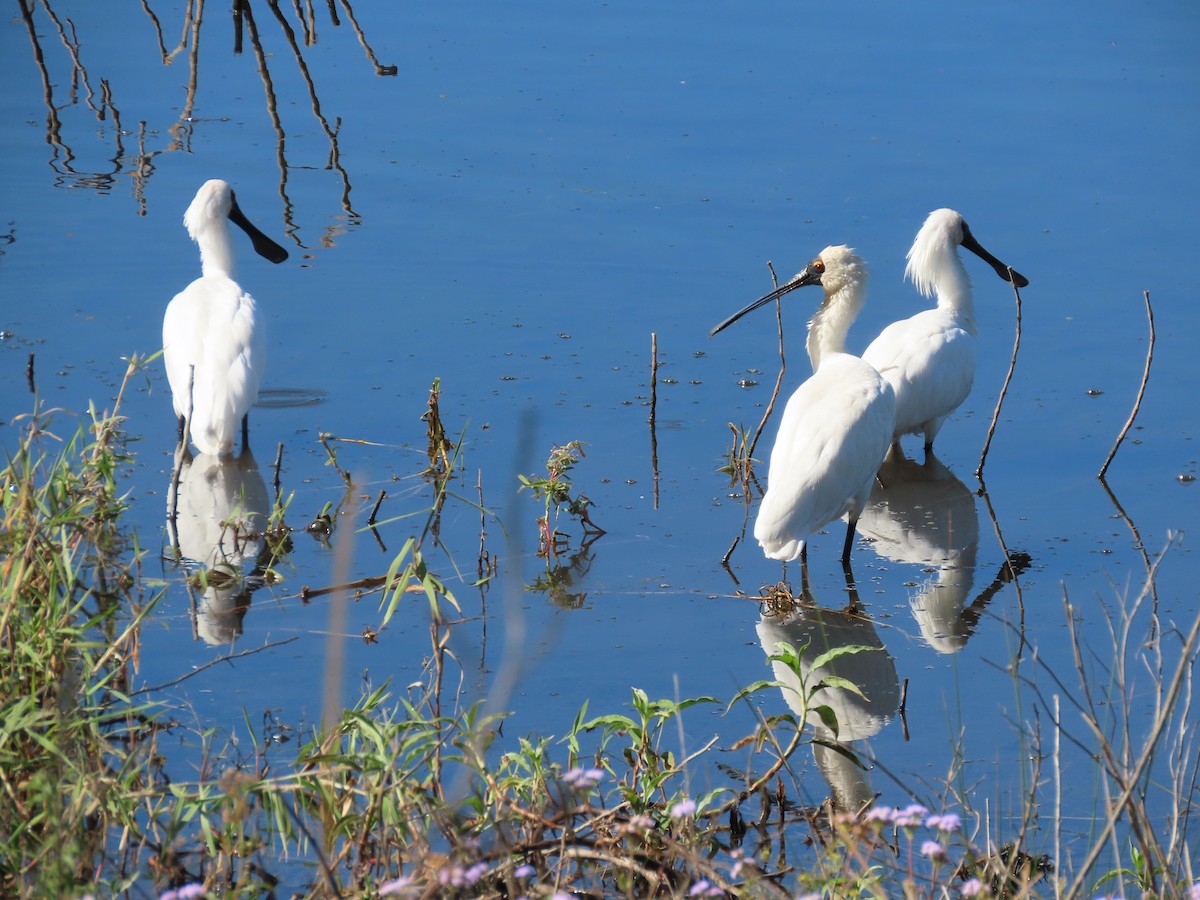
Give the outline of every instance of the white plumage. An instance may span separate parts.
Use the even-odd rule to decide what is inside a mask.
[[[788,283],[735,314],[712,330],[710,337],[743,315],[801,286],[821,285],[826,296],[809,324],[807,348],[814,372],[788,400],[771,454],[767,488],[755,522],[754,533],[767,557],[788,561],[803,556],[806,537],[844,514],[849,522],[841,560],[848,565],[857,520],[865,505],[876,473],[891,443],[896,407],[893,390],[870,365],[845,351],[845,338],[864,301],[867,272],[865,264],[850,248],[842,245],[828,247]]]
[[[962,245],[989,263],[1001,278],[1008,282],[1008,268],[980,245],[959,213],[950,209],[940,209],[930,213],[910,249],[905,274],[925,297],[936,295],[937,306],[890,325],[865,349],[862,359],[874,367],[895,390],[897,407],[894,439],[897,443],[904,434],[923,434],[927,453],[947,416],[964,401],[972,389],[975,366],[976,325],[970,280],[957,249]],[[1029,281],[1015,271],[1012,278],[1018,287],[1025,287]]]
[[[276,264],[288,258],[285,250],[252,225],[239,210],[234,193],[226,182],[214,179],[203,184],[185,213],[183,223],[200,250],[202,275],[170,301],[163,319],[163,354],[175,412],[180,422],[180,441],[191,398],[190,438],[202,454],[227,454],[232,451],[239,426],[245,444],[248,412],[257,397],[264,370],[265,350],[262,326],[257,319],[255,300],[235,282],[234,248],[228,222],[232,221],[247,233],[258,253]]]

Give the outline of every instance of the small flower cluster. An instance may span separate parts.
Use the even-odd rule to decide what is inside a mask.
[[[460,888],[476,884],[488,871],[488,865],[482,861],[464,869],[458,866],[448,866],[441,869],[438,874],[438,883],[444,886]]]
[[[563,783],[578,791],[587,791],[595,787],[605,777],[605,773],[602,769],[594,768],[585,769],[576,767],[569,770],[561,776]]]
[[[379,885],[378,891],[381,896],[387,896],[411,894],[420,892],[422,890],[421,885],[414,880],[412,876],[403,876]]]
[[[697,806],[696,802],[691,799],[687,799],[677,802],[672,806],[669,814],[672,819],[679,819],[690,818],[695,813]]]
[[[161,894],[159,900],[194,900],[205,897],[207,892],[203,884],[195,883],[182,886],[178,888],[166,891],[165,893]]]
[[[960,831],[961,827],[961,819],[957,814],[951,813],[930,815],[927,808],[919,804],[911,804],[903,808],[877,806],[868,811],[865,816],[865,821],[894,825],[898,827],[913,828],[923,826],[947,833]]]

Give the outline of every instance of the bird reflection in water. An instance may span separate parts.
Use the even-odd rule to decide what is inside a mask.
[[[262,474],[251,452],[247,450],[235,458],[186,452],[181,464],[174,532],[168,512],[168,531],[189,575],[199,572],[201,577],[188,579],[189,593],[192,597],[195,633],[210,645],[231,644],[242,632],[242,622],[250,604],[252,592],[262,585],[261,561],[267,548],[264,533],[271,504]],[[192,588],[193,583],[202,592],[198,602]]]
[[[925,641],[939,653],[952,654],[962,649],[976,628],[982,612],[997,592],[1028,567],[1030,556],[1019,552],[1010,554],[1011,566],[1006,561],[990,584],[972,599],[979,537],[979,522],[974,493],[929,450],[922,465],[893,449],[881,467],[867,507],[860,518],[859,531],[872,540],[876,553],[891,561],[923,567],[927,576],[915,585],[908,601]]]
[[[888,653],[871,620],[859,613],[857,594],[848,579],[851,603],[842,611],[817,607],[806,582],[799,598],[765,603],[756,629],[763,649],[770,657],[779,654],[779,643],[788,643],[797,651],[798,665],[794,668],[781,660],[772,660],[773,672],[788,705],[797,716],[804,716],[816,739],[812,743],[814,759],[829,787],[835,808],[853,813],[872,803],[876,795],[869,782],[867,767],[860,761],[861,751],[853,745],[877,734],[893,717],[900,704],[900,687],[893,657]],[[843,687],[826,686],[813,690],[822,680],[836,676],[855,685],[862,695]],[[836,723],[836,731],[815,709],[821,705],[829,708]],[[821,659],[831,651],[846,647],[861,648],[832,658]]]

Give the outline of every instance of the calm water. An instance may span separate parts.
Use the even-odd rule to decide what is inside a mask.
[[[762,644],[814,634],[887,648],[849,676],[872,686],[873,709],[845,710],[846,740],[879,763],[860,784],[827,759],[797,764],[798,790],[817,803],[831,790],[940,807],[960,788],[1000,820],[1019,808],[1027,743],[1016,724],[1048,713],[1006,668],[1023,641],[1021,674],[1056,694],[1042,664],[1074,686],[1063,599],[1068,594],[1101,669],[1112,652],[1104,614],[1141,587],[1147,569],[1129,523],[1156,557],[1160,619],[1189,625],[1196,612],[1198,496],[1197,406],[1196,197],[1200,195],[1200,16],[1185,2],[1130,11],[1124,4],[870,5],[855,22],[799,15],[794,6],[530,4],[375,5],[358,11],[364,42],[319,14],[316,41],[296,53],[265,11],[258,22],[275,101],[269,105],[250,40],[239,57],[225,10],[205,13],[190,109],[188,50],[164,67],[154,24],[141,9],[52,3],[65,31],[78,35],[78,71],[44,8],[32,17],[44,70],[18,11],[0,28],[0,330],[1,444],[14,444],[13,417],[32,409],[24,368],[32,351],[42,403],[78,411],[112,402],[128,355],[157,351],[165,302],[199,273],[181,213],[204,179],[230,180],[246,213],[293,254],[275,268],[240,243],[239,279],[257,298],[271,328],[267,392],[250,419],[257,464],[190,476],[186,507],[211,524],[237,495],[268,497],[278,442],[290,525],[300,528],[330,504],[346,514],[329,545],[298,531],[280,584],[258,590],[240,623],[227,596],[204,597],[195,634],[179,571],[159,562],[174,435],[169,391],[159,365],[134,379],[124,408],[137,457],[129,481],[134,525],[169,591],[145,631],[139,678],[158,686],[226,653],[296,639],[212,668],[160,694],[231,733],[265,710],[292,727],[317,719],[331,632],[348,635],[339,669],[347,703],[368,683],[417,681],[429,650],[427,606],[415,596],[371,645],[358,636],[380,622],[374,596],[345,608],[300,600],[301,589],[384,573],[428,506],[422,414],[435,377],[447,430],[463,443],[463,471],[429,560],[454,589],[471,621],[453,632],[470,696],[487,696],[505,660],[521,666],[507,732],[562,733],[585,700],[593,713],[616,711],[637,685],[653,696],[728,696],[769,672]],[[778,369],[771,315],[761,312],[709,342],[708,327],[770,287],[768,260],[786,277],[829,243],[852,243],[873,265],[872,293],[849,341],[854,349],[924,303],[901,279],[905,253],[926,212],[942,205],[961,210],[984,245],[1027,276],[1020,358],[985,470],[993,520],[972,476],[1013,345],[1013,293],[972,257],[981,338],[976,390],[938,438],[938,465],[904,471],[864,524],[853,562],[867,618],[846,620],[838,526],[811,542],[812,597],[829,610],[761,623],[758,604],[734,597],[785,577],[749,540],[720,565],[747,514],[718,469],[731,441],[727,423],[757,423]],[[562,556],[562,594],[525,589],[548,571],[535,555],[537,503],[515,492],[517,471],[536,472],[554,442],[585,441],[587,455],[573,474],[607,534]],[[1130,410],[1146,358],[1145,290],[1153,299],[1158,336],[1147,400],[1108,477],[1128,522],[1095,476]],[[807,374],[801,334],[817,298],[802,291],[788,297],[789,391]],[[696,709],[687,719],[689,743],[745,733],[748,712],[725,718]],[[479,543],[478,484],[490,509],[485,546],[503,565],[490,588],[473,588]],[[316,438],[323,432],[368,442],[337,447],[358,486],[347,495]],[[1100,801],[1089,781],[1070,794],[1071,825],[1084,832]],[[997,536],[1030,559],[1017,587],[992,583],[1005,558]],[[657,486],[649,418],[651,333],[658,335]],[[155,4],[168,52],[183,33],[182,4]],[[506,655],[506,605],[517,608],[526,638]],[[384,489],[379,538],[357,530]],[[351,536],[349,566],[336,569],[335,546]],[[907,737],[895,710],[907,679]],[[783,698],[761,696],[765,713],[785,711]],[[950,775],[960,745],[966,768]]]

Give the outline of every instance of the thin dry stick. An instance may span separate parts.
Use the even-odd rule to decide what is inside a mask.
[[[653,500],[654,510],[659,508],[659,477],[656,430],[656,394],[658,361],[657,352],[657,340],[656,333],[651,332],[651,341],[652,362],[651,367],[650,414],[649,420],[651,445],[651,457],[653,477]]]
[[[1132,411],[1108,455],[1098,475],[1099,480],[1103,481],[1107,471],[1126,435],[1132,426],[1136,418],[1144,395],[1150,372],[1155,341],[1155,330],[1153,314],[1149,291],[1143,292],[1147,312],[1149,327],[1149,342],[1143,375],[1137,396]]]
[[[1185,679],[1191,670],[1191,660],[1200,640],[1200,617],[1197,617],[1181,647],[1178,664],[1166,693],[1166,699],[1147,736],[1143,742],[1142,751],[1133,767],[1127,774],[1124,787],[1118,799],[1110,805],[1111,812],[1107,817],[1101,834],[1092,847],[1088,855],[1076,872],[1076,879],[1062,895],[1066,900],[1071,900],[1084,890],[1088,874],[1101,855],[1104,845],[1113,833],[1118,819],[1136,790],[1142,785],[1144,772],[1154,757],[1156,744],[1169,724],[1171,711],[1174,707]],[[1085,717],[1085,722],[1102,742],[1105,736],[1091,717]]]
[[[194,387],[194,364],[189,369],[188,404],[176,453],[169,497],[169,508],[168,521],[173,549],[178,557],[181,553],[177,525],[177,512],[178,496],[183,463],[189,455],[188,443],[190,436]]]
[[[744,458],[744,475],[748,482],[751,471],[751,460],[758,441],[772,413],[774,405],[779,393],[786,369],[786,364],[781,299],[776,298],[777,325],[779,346],[780,367],[772,395]],[[778,279],[772,261],[767,262],[772,279],[774,289],[778,289]]]
[[[977,478],[981,478],[985,462],[996,427],[1002,406],[1014,371],[1021,339],[1022,310],[1020,293],[1015,283],[1012,268],[1008,267],[1008,278],[1013,287],[1016,303],[1016,329],[1015,340],[1009,367],[1001,389],[988,431],[978,466],[974,473]]]

